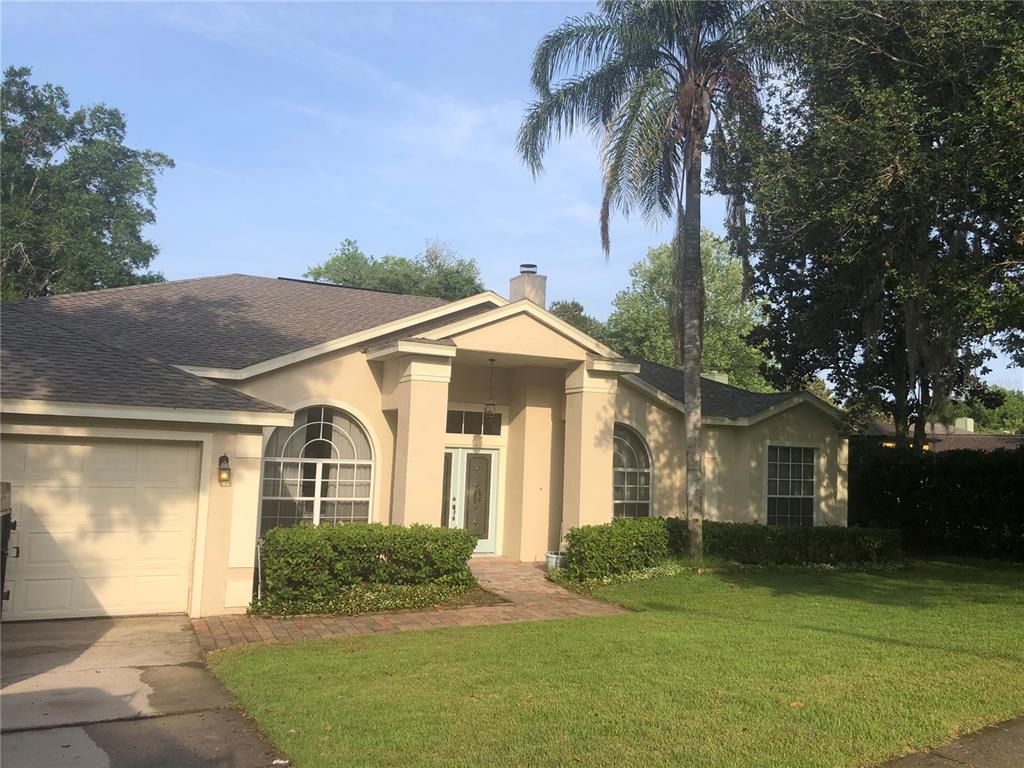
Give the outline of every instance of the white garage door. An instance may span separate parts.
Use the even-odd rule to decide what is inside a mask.
[[[5,437],[2,443],[1,479],[12,482],[12,509],[18,527],[12,535],[10,553],[20,549],[20,556],[8,558],[6,586],[11,598],[4,603],[4,620],[185,612],[188,601],[198,495],[199,446],[181,443],[36,439]]]

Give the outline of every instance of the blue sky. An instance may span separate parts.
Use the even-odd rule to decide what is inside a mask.
[[[158,180],[157,222],[149,234],[162,250],[153,266],[171,279],[230,272],[298,277],[346,238],[357,239],[366,253],[414,256],[428,239],[440,239],[479,263],[486,286],[504,294],[519,262],[536,262],[549,278],[549,299],[577,298],[592,313],[604,318],[615,293],[627,283],[627,268],[653,245],[668,239],[669,229],[619,217],[612,226],[612,253],[607,262],[601,252],[597,224],[601,190],[594,139],[583,134],[564,141],[550,151],[544,174],[535,181],[515,154],[513,139],[530,96],[529,61],[537,41],[567,16],[590,10],[590,3],[411,3],[105,4],[3,3],[2,64],[32,66],[35,80],[63,84],[75,104],[103,101],[125,112],[130,145],[167,152],[178,164]],[[710,196],[701,208],[705,226],[721,232],[724,201]],[[1006,385],[1024,386],[1023,372],[1014,368],[991,377]]]

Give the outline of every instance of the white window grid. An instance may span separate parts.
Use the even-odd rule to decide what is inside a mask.
[[[308,413],[318,417],[297,425],[282,442],[279,455],[264,457],[261,484],[261,530],[280,525],[311,524],[315,525],[370,521],[374,458],[343,458],[335,441],[341,439],[356,457],[361,449],[340,424],[327,421],[326,411],[333,411],[361,433],[366,451],[370,451],[368,439],[364,430],[352,416],[340,410],[317,406]],[[310,448],[329,451],[326,458],[305,457]],[[295,439],[312,434],[316,435],[299,446]]]
[[[373,461],[353,461],[290,459],[265,459],[264,464],[263,491],[264,508],[263,512],[264,528],[269,520],[294,519],[294,523],[307,523],[315,525],[348,522],[368,522],[373,480]],[[289,512],[281,512],[284,507],[280,502],[288,503]]]
[[[768,450],[767,483],[767,523],[775,525],[813,525],[816,475],[816,449],[809,447],[769,445]]]
[[[631,428],[617,424],[614,437],[615,451],[613,473],[613,517],[648,517],[651,513],[651,465],[649,452],[643,439]],[[629,432],[628,438],[623,432]]]

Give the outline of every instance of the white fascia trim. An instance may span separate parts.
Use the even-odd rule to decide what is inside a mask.
[[[676,410],[685,415],[685,409],[684,404],[644,381],[636,375],[624,375],[623,380],[651,397]],[[707,423],[707,420],[702,420],[702,423]]]
[[[836,422],[841,424],[844,420],[842,413],[815,396],[805,392],[800,392],[795,394],[789,399],[747,418],[735,421],[744,425],[752,425],[790,409],[801,404],[806,404],[812,406]]]
[[[6,414],[113,419],[228,424],[250,426],[291,426],[295,417],[291,413],[161,407],[138,406],[37,400],[4,400],[0,409]]]
[[[447,358],[454,358],[458,352],[454,345],[440,344],[411,340],[397,340],[376,348],[366,350],[365,354],[367,359],[373,361],[384,360],[407,354]]]
[[[422,334],[425,339],[442,339],[521,314],[526,314],[589,351],[611,358],[621,357],[616,351],[580,331],[573,326],[543,309],[528,299],[522,299],[512,303],[505,302],[496,309],[478,314],[426,332]]]
[[[362,331],[322,343],[238,369],[182,365],[174,366],[181,370],[205,378],[228,380],[244,380],[328,353],[367,342],[412,326],[484,304],[494,304],[501,308],[509,302],[491,290],[459,300]]]

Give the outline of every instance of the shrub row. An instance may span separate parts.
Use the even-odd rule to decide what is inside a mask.
[[[879,563],[897,560],[902,556],[898,533],[890,530],[833,527],[797,528],[705,521],[703,527],[705,555],[744,564],[777,565]],[[574,528],[567,533],[564,566],[564,577],[577,582],[593,582],[656,566],[673,554],[688,555],[689,534],[686,520],[674,518],[648,518],[644,519],[619,519],[607,524]]]
[[[258,608],[279,613],[321,612],[330,607],[394,600],[403,595],[410,600],[427,600],[431,590],[389,589],[393,587],[430,587],[461,591],[476,583],[467,563],[477,543],[475,537],[465,530],[419,526],[404,527],[375,524],[353,524],[333,526],[303,526],[271,529],[263,537],[261,564],[263,599]]]
[[[896,528],[901,532],[904,546],[908,551],[1024,560],[1024,448],[988,452],[963,450],[923,454],[909,449],[886,448],[862,439],[851,446],[849,506],[850,525]]]
[[[283,616],[306,614],[319,614],[342,615],[402,609],[426,608],[453,600],[465,592],[466,587],[439,583],[421,584],[364,584],[347,587],[324,597],[282,599],[276,595],[266,595],[252,605],[251,612],[264,615]]]
[[[732,523],[705,521],[703,525],[704,554],[744,564],[779,565],[880,563],[898,560],[902,555],[899,535],[894,531],[882,529],[832,527],[787,527],[769,526],[753,523]],[[689,538],[686,520],[672,519],[667,521],[673,533],[674,551],[687,555]]]
[[[665,519],[659,518],[621,519],[606,524],[584,526],[571,529],[566,536],[566,546],[563,566],[566,577],[574,581],[585,581],[605,578],[654,566],[669,557],[668,532]]]

